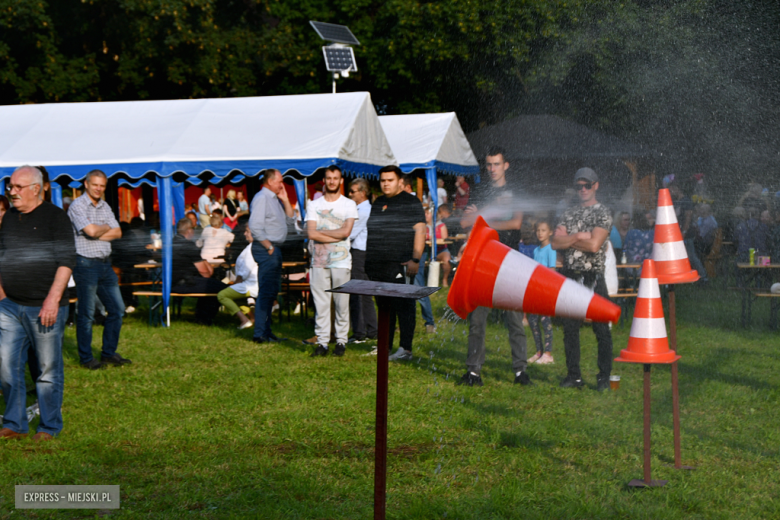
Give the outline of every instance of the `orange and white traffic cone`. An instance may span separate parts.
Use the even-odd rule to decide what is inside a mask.
[[[460,262],[448,296],[448,304],[457,315],[465,319],[469,313],[478,307],[484,307],[526,312],[540,315],[565,317],[600,322],[617,322],[621,312],[620,307],[593,292],[582,285],[544,266],[498,241],[498,233],[487,225],[482,217],[478,217],[470,235],[467,246]]]
[[[693,283],[699,279],[697,271],[692,269],[687,254],[683,238],[677,219],[669,190],[664,188],[659,190],[652,258],[656,263],[658,282],[664,284]]]
[[[649,364],[660,363],[673,363],[680,358],[675,351],[670,350],[667,335],[659,284],[656,272],[657,263],[649,259],[644,261],[640,281],[632,324],[627,349],[622,350],[620,356],[614,361],[623,362]]]

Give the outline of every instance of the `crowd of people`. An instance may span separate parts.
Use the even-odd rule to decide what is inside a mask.
[[[487,179],[473,186],[462,176],[456,177],[451,192],[441,180],[435,192],[418,197],[408,176],[395,165],[379,169],[379,194],[374,194],[367,180],[356,178],[346,185],[341,169],[334,165],[325,170],[321,191],[305,207],[305,216],[288,197],[280,170],[264,171],[261,188],[249,204],[241,191],[229,190],[225,199],[217,201],[208,185],[186,216],[177,222],[172,244],[172,292],[197,295],[196,321],[210,326],[221,307],[237,318],[238,329],[253,329],[252,341],[269,344],[286,340],[273,333],[271,317],[281,286],[283,253],[293,235],[307,241],[309,283],[315,311],[314,337],[306,341],[313,357],[344,356],[348,346],[377,338],[377,307],[391,315],[390,344],[397,329],[401,337],[397,351],[380,353],[395,361],[412,360],[416,323],[416,302],[404,299],[336,294],[328,291],[353,279],[390,283],[426,285],[425,266],[428,260],[440,262],[443,287],[447,287],[465,245],[449,239],[466,236],[479,215],[497,232],[500,242],[533,257],[536,261],[608,297],[607,266],[610,262],[637,264],[652,256],[655,209],[611,212],[598,198],[599,176],[591,167],[577,170],[566,196],[575,202],[547,211],[528,213],[522,209],[526,196],[503,148],[492,148],[485,157]],[[75,287],[78,354],[82,367],[93,370],[133,363],[117,352],[124,314],[138,305],[131,290],[120,286],[115,267],[120,269],[124,287],[145,279],[132,265],[151,257],[147,230],[153,216],[140,215],[127,223],[118,221],[103,197],[108,180],[101,170],[90,171],[84,180],[84,193],[68,204],[67,212],[49,203],[46,169],[24,166],[16,169],[6,187],[9,198],[0,195],[0,375],[6,406],[0,438],[17,438],[27,434],[25,364],[35,384],[41,416],[35,440],[49,440],[61,432],[64,379],[62,340],[69,313],[69,287]],[[662,182],[669,189],[691,263],[706,283],[707,275],[702,263],[718,240],[732,243],[739,261],[748,261],[750,253],[780,259],[780,199],[752,184],[722,226],[713,215],[713,201],[699,192],[689,198],[673,175]],[[503,310],[515,384],[532,385],[527,365],[554,363],[551,318]],[[486,329],[491,309],[480,306],[468,315],[466,372],[456,383],[482,386],[481,370],[486,358]],[[584,386],[580,365],[580,334],[582,321],[563,319],[563,340],[567,374],[559,386],[580,389]],[[613,357],[611,332],[608,324],[591,324],[598,343],[596,386],[599,391],[608,390]],[[92,326],[101,314],[104,327],[99,361],[92,350]],[[426,333],[437,332],[429,298],[419,301]],[[524,317],[533,334],[536,350],[528,356]],[[219,269],[224,262],[232,267],[227,271]]]

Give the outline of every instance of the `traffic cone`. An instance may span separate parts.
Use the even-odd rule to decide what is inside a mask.
[[[622,350],[620,356],[614,361],[623,362],[649,364],[658,363],[672,363],[681,358],[674,351],[670,350],[668,342],[659,285],[656,272],[657,263],[647,258],[643,265],[633,319],[627,349]]]
[[[699,279],[697,271],[691,269],[682,235],[676,216],[669,190],[664,188],[659,191],[652,258],[656,263],[659,284],[693,283]]]
[[[601,322],[617,322],[621,312],[619,307],[573,280],[569,279],[499,242],[497,232],[488,226],[482,217],[478,217],[470,235],[467,246],[460,262],[448,296],[448,304],[457,315],[465,319],[477,306],[527,312],[540,315],[557,316]]]

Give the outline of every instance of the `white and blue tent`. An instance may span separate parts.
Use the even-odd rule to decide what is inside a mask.
[[[136,187],[143,183],[157,186],[163,246],[163,303],[168,307],[171,279],[171,249],[174,221],[184,217],[184,183],[198,184],[207,178],[212,182],[226,180],[235,183],[269,168],[279,169],[284,174],[295,174],[295,185],[302,212],[305,199],[305,182],[300,179],[332,164],[339,165],[346,174],[363,177],[376,177],[381,166],[397,163],[367,92],[354,93],[210,99],[78,103],[2,106],[0,112],[0,194],[15,168],[27,164],[46,167],[51,178],[53,201],[61,203],[61,184],[79,187],[89,170],[100,169],[110,177],[119,176],[119,185]]]
[[[431,197],[431,201],[434,205],[433,222],[434,230],[436,225],[436,211],[439,205],[437,190],[438,173],[457,175],[478,175],[480,170],[478,162],[454,112],[444,113],[380,116],[381,125],[402,171],[408,173],[418,170],[424,170]]]

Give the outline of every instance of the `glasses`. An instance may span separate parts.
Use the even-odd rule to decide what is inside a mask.
[[[32,184],[24,185],[19,185],[11,184],[7,185],[7,190],[10,192],[16,190],[16,191],[20,191],[25,188],[35,185],[37,185],[34,183],[30,183]]]
[[[581,191],[582,189],[589,190],[593,187],[593,183],[589,182],[586,183],[575,183],[575,190],[577,191]]]
[[[353,194],[360,192],[361,190],[355,189],[348,190],[350,195]]]

